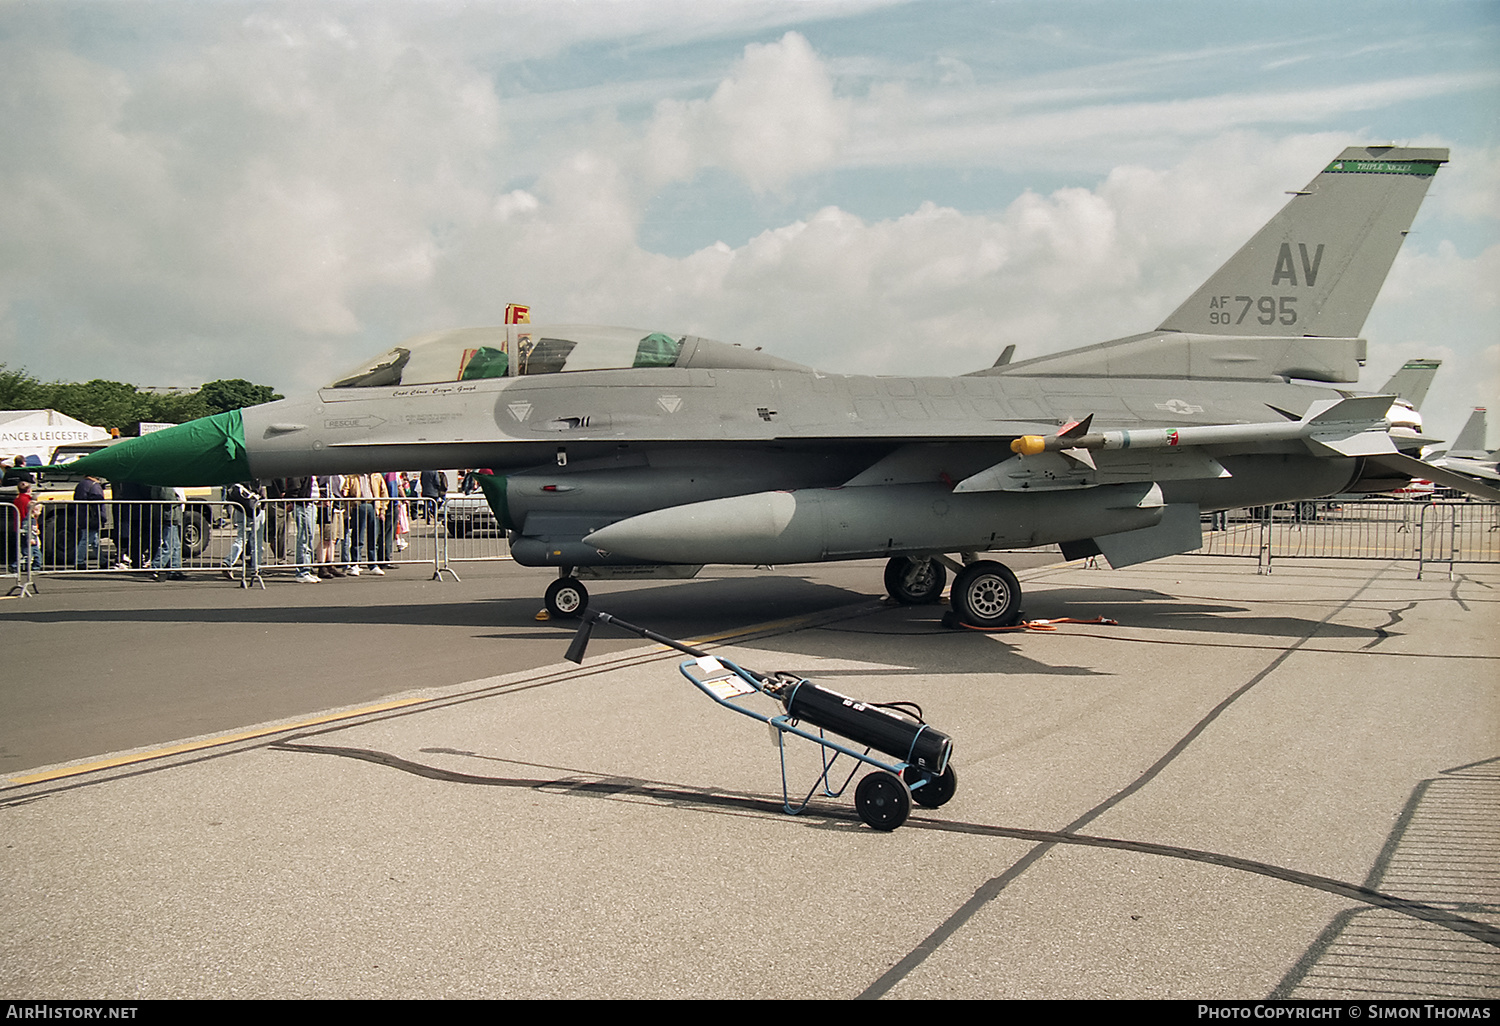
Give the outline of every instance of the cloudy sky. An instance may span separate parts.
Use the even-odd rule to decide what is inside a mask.
[[[985,366],[1010,342],[1022,358],[1152,329],[1346,144],[1388,142],[1452,148],[1365,330],[1372,351],[1363,384],[1374,389],[1408,356],[1442,357],[1428,424],[1451,437],[1472,405],[1500,406],[1500,7],[1494,0],[1315,2],[924,2],[665,0],[328,3],[0,1],[0,362],[47,379],[101,377],[159,386],[241,376],[289,392],[313,387],[403,337],[436,328],[500,322],[506,302],[530,303],[534,319],[667,328],[755,346],[836,372],[959,373]]]

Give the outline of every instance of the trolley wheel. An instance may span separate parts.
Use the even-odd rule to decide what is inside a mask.
[[[885,831],[893,831],[905,822],[911,810],[912,795],[904,782],[894,774],[884,770],[876,770],[863,778],[856,788],[855,799],[856,808],[862,820],[874,829]]]
[[[544,596],[544,602],[550,616],[564,618],[578,618],[588,606],[588,593],[582,584],[575,578],[568,577],[555,580],[547,589]]]
[[[941,775],[934,777],[912,766],[908,766],[903,772],[903,779],[909,786],[926,776],[930,779],[922,786],[911,791],[912,798],[917,804],[927,808],[937,808],[947,803],[955,794],[957,785],[957,776],[955,768],[950,763]]]
[[[908,557],[894,557],[888,561],[884,574],[884,583],[891,598],[903,605],[929,604],[939,600],[947,580],[946,570],[940,562],[934,559],[923,559]]]
[[[951,604],[955,613],[962,622],[978,628],[996,628],[1013,626],[1021,615],[1021,590],[1018,580],[1009,568],[997,561],[981,560],[968,565],[956,576],[951,592]]]

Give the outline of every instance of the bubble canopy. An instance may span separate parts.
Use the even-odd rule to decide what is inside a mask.
[[[516,325],[455,329],[414,337],[366,362],[326,386],[330,388],[359,388],[442,383],[514,376],[582,371],[674,366],[680,356],[685,338],[662,332],[648,332],[637,329],[571,325],[542,326]],[[512,352],[518,354],[512,366]]]

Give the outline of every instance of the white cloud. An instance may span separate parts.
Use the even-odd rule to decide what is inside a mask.
[[[1310,108],[1293,92],[1233,93],[1142,102],[1129,82],[1150,60],[1090,82],[1045,75],[997,86],[994,69],[946,55],[885,79],[906,51],[824,58],[802,33],[778,29],[727,58],[696,55],[680,78],[657,51],[618,81],[573,64],[544,70],[575,83],[531,92],[501,83],[527,51],[557,58],[582,36],[632,46],[671,18],[662,6],[633,21],[625,4],[588,7],[600,17],[571,36],[524,3],[508,33],[463,12],[429,24],[407,6],[264,8],[247,18],[221,13],[188,44],[159,43],[151,58],[115,64],[13,40],[0,55],[0,98],[11,134],[0,154],[0,338],[9,361],[50,377],[90,372],[160,385],[244,375],[288,389],[308,386],[403,335],[450,325],[498,322],[507,301],[529,302],[538,318],[610,322],[699,332],[844,372],[957,373],[985,366],[1011,341],[1022,358],[1153,328],[1351,138],[1339,115],[1472,88],[1464,75],[1420,75],[1322,92]],[[1450,352],[1455,378],[1489,387],[1477,364],[1494,346],[1494,248],[1439,249],[1442,234],[1417,232],[1371,322],[1372,344],[1427,334]],[[734,177],[766,209],[789,210],[737,248],[720,243],[676,259],[641,244],[642,214],[664,185],[699,182],[706,171]],[[1069,186],[976,212],[923,200],[920,176],[930,167],[1066,168]],[[899,170],[916,183],[904,214],[877,219],[857,217],[834,183],[797,208],[805,184],[871,165]],[[1466,157],[1440,176],[1432,209],[1470,225],[1500,211],[1489,152]],[[1307,133],[1234,128],[1264,120],[1268,104],[1308,114]],[[735,8],[735,18],[784,26],[797,5]],[[712,32],[704,18],[685,14],[684,38]]]
[[[797,177],[832,165],[849,133],[850,101],[834,96],[831,75],[803,36],[789,31],[777,43],[748,45],[740,62],[707,100],[665,100],[659,104],[644,143],[656,176],[662,181],[690,180],[701,167],[723,167],[741,176],[756,193],[776,189]]]
[[[1492,245],[1474,258],[1463,258],[1451,243],[1444,241],[1431,251],[1404,250],[1398,258],[1366,330],[1372,346],[1367,383],[1375,388],[1406,359],[1417,357],[1444,359],[1423,407],[1424,420],[1429,434],[1452,439],[1474,406],[1500,406],[1500,276],[1500,245]]]
[[[498,102],[484,76],[402,42],[376,22],[356,30],[327,17],[293,24],[258,13],[227,29],[210,45],[131,72],[110,69],[72,54],[13,46],[0,62],[0,93],[12,99],[7,124],[19,145],[0,164],[0,262],[24,270],[0,283],[0,301],[28,304],[87,339],[109,339],[107,347],[131,353],[131,377],[153,383],[194,383],[217,370],[264,374],[269,360],[292,355],[296,336],[346,335],[362,328],[361,300],[368,291],[417,293],[429,286],[442,228],[490,207],[489,185],[504,132]],[[164,352],[172,338],[288,339],[288,348],[258,342],[253,358],[242,348],[219,352],[188,345],[185,354]],[[43,360],[43,374],[76,373],[71,361]]]

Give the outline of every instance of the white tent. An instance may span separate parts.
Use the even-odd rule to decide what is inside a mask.
[[[29,458],[35,455],[41,463],[48,463],[52,452],[58,445],[108,439],[110,435],[107,429],[91,426],[53,410],[0,411],[0,457],[8,467],[17,455]]]

